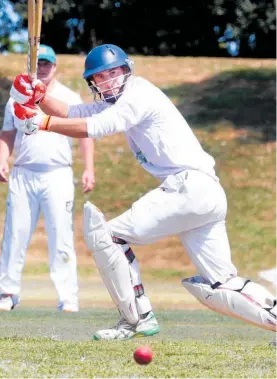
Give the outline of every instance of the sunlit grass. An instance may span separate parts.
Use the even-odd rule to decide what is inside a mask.
[[[253,327],[209,311],[156,311],[161,328],[160,334],[152,338],[138,339],[123,342],[117,341],[106,342],[92,341],[91,337],[94,331],[100,328],[111,326],[116,322],[118,316],[114,310],[92,309],[83,310],[78,314],[66,314],[46,309],[21,309],[2,316],[1,326],[0,351],[0,376],[7,378],[31,377],[36,378],[54,377],[73,378],[111,377],[160,378],[276,378],[276,364],[275,349],[269,346],[272,337],[272,333]],[[133,351],[142,344],[150,345],[154,354],[153,362],[146,366],[138,366],[133,359]]]

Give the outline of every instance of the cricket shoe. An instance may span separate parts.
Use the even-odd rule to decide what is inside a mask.
[[[59,310],[63,312],[74,313],[79,312],[79,307],[78,303],[62,302],[60,302],[57,307],[58,309]]]
[[[13,310],[16,305],[20,303],[20,299],[17,295],[7,294],[0,294],[0,311],[9,311]]]
[[[152,311],[144,318],[139,320],[139,322],[135,325],[131,325],[122,317],[115,327],[109,329],[97,331],[93,336],[93,340],[128,340],[135,337],[145,337],[152,336],[159,333],[160,329],[159,325],[153,312]]]

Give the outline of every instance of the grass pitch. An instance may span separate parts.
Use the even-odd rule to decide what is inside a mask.
[[[0,377],[11,378],[25,377],[40,378],[100,378],[114,377],[127,378],[190,378],[276,378],[275,349],[268,345],[273,338],[273,333],[262,330],[232,319],[205,310],[157,311],[156,314],[161,326],[160,334],[151,338],[135,339],[128,341],[92,341],[91,336],[97,329],[113,326],[118,320],[117,311],[91,308],[81,310],[79,314],[70,314],[60,313],[53,308],[28,308],[20,307],[12,312],[1,314],[0,363]],[[153,349],[154,360],[147,366],[138,366],[133,359],[133,351],[141,344],[147,344]]]

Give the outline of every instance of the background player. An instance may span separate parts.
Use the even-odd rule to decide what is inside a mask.
[[[5,222],[2,249],[0,276],[0,310],[10,311],[19,301],[19,295],[21,288],[21,278],[27,249],[36,226],[41,211],[43,215],[48,238],[50,275],[56,288],[59,300],[58,309],[69,312],[75,312],[79,310],[78,297],[78,288],[76,266],[76,257],[74,247],[73,222],[74,187],[72,165],[72,139],[53,133],[39,133],[30,137],[16,130],[13,107],[14,101],[10,98],[6,106],[2,131],[0,138],[0,181],[9,183]],[[55,77],[57,67],[56,62],[56,54],[50,46],[41,45],[38,60],[38,77],[45,85],[49,94],[56,99],[61,99],[68,104],[78,104],[82,102],[80,95],[60,83]],[[95,183],[93,157],[94,150],[93,139],[80,139],[80,146],[84,160],[85,169],[82,178],[83,192],[91,191]],[[12,171],[8,179],[9,164],[8,160],[12,153],[15,149],[15,159]]]

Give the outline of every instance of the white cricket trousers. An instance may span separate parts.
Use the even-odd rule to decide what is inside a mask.
[[[6,216],[2,246],[2,251],[0,275],[0,293],[11,294],[20,294],[21,280],[25,259],[26,251],[30,243],[31,238],[37,224],[41,210],[44,217],[46,231],[48,236],[48,242],[50,275],[56,289],[60,302],[76,303],[78,291],[76,257],[74,248],[73,219],[74,188],[72,167],[61,167],[48,172],[35,172],[16,165],[12,170],[9,179],[9,188],[6,206]]]
[[[135,202],[129,210],[109,222],[111,228],[114,235],[130,243],[137,244],[150,244],[170,235],[178,235],[187,253],[201,276],[212,283],[218,282],[225,282],[231,275],[237,275],[237,271],[231,260],[230,248],[226,230],[225,220],[227,209],[227,203],[225,193],[217,179],[196,170],[188,170],[175,175],[171,175],[157,188],[151,191]],[[152,250],[148,254],[156,254]]]

